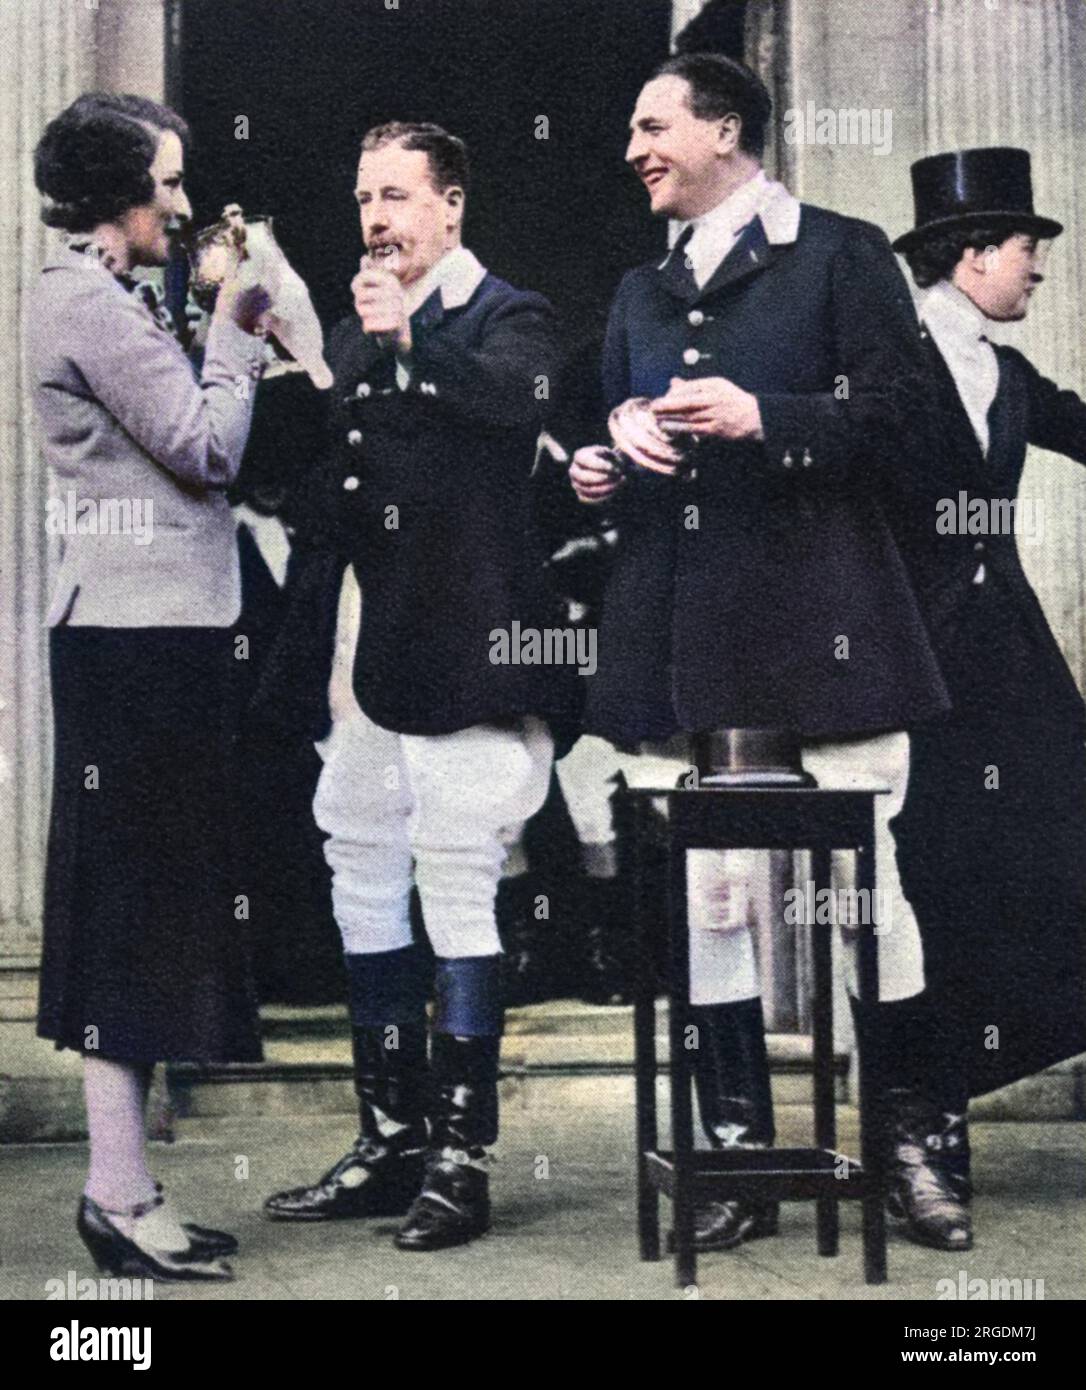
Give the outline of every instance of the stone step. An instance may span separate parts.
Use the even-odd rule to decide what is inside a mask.
[[[265,1062],[211,1067],[174,1066],[169,1069],[170,1106],[176,1121],[242,1113],[251,1115],[353,1113],[356,1105],[352,1082],[348,1017],[345,1008],[295,1009],[277,1006],[264,1009]],[[504,1091],[525,1098],[540,1088],[539,1102],[550,1103],[572,1081],[612,1080],[632,1086],[634,1056],[631,1008],[597,1007],[570,1000],[509,1010],[501,1058]],[[812,1045],[808,1038],[795,1035],[771,1035],[767,1041],[777,1104],[811,1104]],[[657,1049],[661,1067],[667,1063],[666,1008],[661,1000],[657,1012]],[[843,1053],[834,1058],[839,1100],[847,1097],[848,1055]]]
[[[256,1066],[206,1068],[186,1067],[157,1068],[148,1126],[157,1138],[204,1124],[213,1127],[227,1117],[354,1113],[347,1014],[344,1007],[305,1009],[265,1008],[266,1061]],[[510,1011],[503,1047],[503,1091],[507,1102],[527,1106],[591,1106],[598,1097],[621,1093],[632,1106],[633,1088],[632,1022],[629,1008],[594,1008],[572,1000]],[[0,1021],[0,1143],[82,1141],[86,1136],[80,1058],[72,1052],[58,1052],[35,1036],[33,1020]],[[1086,1116],[1086,1057],[1069,1060],[971,1104],[971,1119],[1020,1121],[1083,1120]],[[776,1104],[800,1108],[811,1101],[811,1045],[805,1037],[781,1034],[768,1038]],[[835,1059],[838,1098],[849,1096],[846,1055]],[[657,1024],[658,1053],[663,1064],[668,1050],[662,1005]]]

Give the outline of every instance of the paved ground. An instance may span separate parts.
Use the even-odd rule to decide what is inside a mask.
[[[472,1246],[431,1256],[398,1253],[389,1240],[396,1223],[383,1220],[303,1227],[268,1224],[258,1213],[263,1196],[282,1185],[316,1175],[340,1154],[348,1135],[339,1117],[185,1122],[178,1143],[154,1146],[154,1164],[178,1206],[194,1219],[235,1230],[243,1242],[233,1285],[156,1287],[155,1299],[541,1299],[674,1300],[670,1264],[642,1264],[636,1259],[630,1111],[621,1086],[593,1087],[586,1079],[576,1106],[506,1105],[505,1133],[492,1181],[496,1213],[493,1233]],[[1043,1279],[1045,1300],[1081,1299],[1086,1293],[1086,1124],[1004,1123],[974,1126],[977,1248],[965,1257],[928,1251],[895,1239],[890,1248],[890,1283],[877,1289],[862,1284],[857,1207],[843,1204],[841,1255],[834,1261],[815,1254],[813,1205],[786,1206],[781,1236],[701,1260],[701,1297],[740,1299],[935,1299],[940,1278]],[[82,1145],[11,1146],[0,1157],[0,1298],[42,1299],[47,1279],[95,1273],[74,1229],[74,1207],[83,1179],[85,1151]],[[783,1142],[800,1142],[809,1118],[799,1107],[788,1107],[781,1124]],[[844,1148],[855,1153],[854,1113],[841,1111]]]

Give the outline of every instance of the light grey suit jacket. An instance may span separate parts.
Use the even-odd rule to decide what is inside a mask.
[[[45,455],[58,487],[47,507],[46,528],[63,536],[63,560],[47,623],[118,627],[181,626],[230,626],[239,615],[241,603],[236,528],[224,491],[237,475],[250,427],[255,382],[260,376],[264,344],[229,323],[213,322],[209,333],[202,381],[198,381],[179,344],[94,256],[66,248],[46,265],[31,298],[26,324],[30,378],[44,437]]]

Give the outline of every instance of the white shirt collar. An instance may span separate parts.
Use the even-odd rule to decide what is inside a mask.
[[[757,173],[706,213],[683,224],[682,231],[688,226],[700,234],[708,233],[713,237],[732,238],[756,216],[769,182],[764,170],[760,168]]]
[[[468,248],[460,246],[449,251],[417,282],[406,291],[407,314],[412,315],[436,290],[440,290],[444,310],[461,307],[468,302],[488,272]]]
[[[985,334],[987,320],[982,311],[960,290],[949,280],[944,279],[919,294],[917,304],[919,317],[939,339],[950,337],[959,341],[978,342]]]
[[[701,286],[705,284],[734,245],[742,229],[756,218],[760,219],[767,242],[771,245],[791,244],[797,240],[801,213],[801,204],[781,183],[770,180],[761,168],[757,174],[701,217],[672,225],[672,245],[688,227],[693,230],[688,252],[695,264],[695,276]]]
[[[929,331],[953,378],[960,398],[983,452],[987,454],[990,442],[988,416],[997,393],[999,382],[999,364],[994,348],[983,336],[988,321],[971,300],[947,279],[919,294],[917,302],[919,316]]]

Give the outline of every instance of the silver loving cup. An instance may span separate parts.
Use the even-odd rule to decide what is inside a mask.
[[[270,342],[281,360],[292,361],[305,370],[319,390],[329,389],[334,378],[323,356],[323,333],[304,282],[291,266],[275,238],[273,220],[266,216],[245,216],[238,204],[227,205],[219,221],[188,238],[192,297],[200,308],[211,311],[223,280],[236,271],[244,286],[266,294],[270,306],[262,318]]]
[[[698,441],[696,436],[684,430],[680,417],[656,416],[651,410],[651,400],[646,397],[630,398],[611,412],[610,422],[624,420],[636,431],[650,426],[659,428],[668,436],[674,448],[681,456],[674,473],[641,464],[613,446],[606,451],[615,470],[624,476],[639,473],[656,473],[662,476],[681,478],[688,477],[693,470],[694,452]]]

